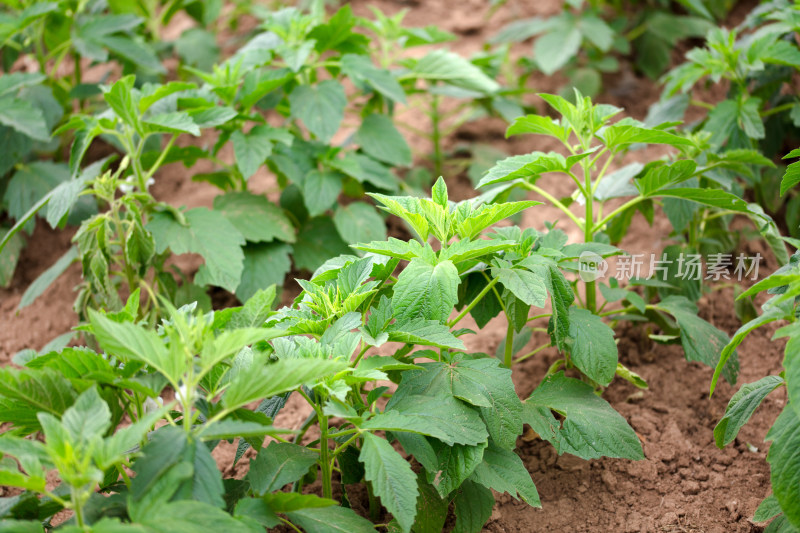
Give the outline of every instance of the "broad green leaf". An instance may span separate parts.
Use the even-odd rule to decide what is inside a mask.
[[[680,198],[713,207],[716,207],[745,213],[749,212],[746,202],[734,194],[724,191],[716,189],[673,188],[661,189],[656,192],[657,196],[662,196]]]
[[[507,138],[513,135],[526,134],[533,134],[548,135],[556,138],[564,142],[569,138],[570,131],[568,127],[549,117],[537,115],[529,115],[522,117],[518,117],[510,127],[506,131]]]
[[[519,268],[492,268],[492,276],[498,278],[502,284],[518,298],[527,304],[539,308],[544,308],[547,296],[546,281],[535,273],[530,271]]]
[[[266,448],[262,448],[255,459],[250,462],[250,468],[246,478],[254,492],[259,495],[279,490],[287,483],[291,483],[301,478],[319,459],[319,454],[298,445],[273,441]]]
[[[196,84],[184,82],[172,81],[162,85],[154,85],[146,84],[142,89],[142,94],[138,102],[138,110],[142,114],[150,108],[155,103],[169,96],[180,92],[192,90],[197,88]]]
[[[565,65],[568,61],[577,56],[582,40],[582,36],[580,31],[577,27],[560,25],[557,31],[551,31],[538,38],[534,44],[533,53],[537,66],[541,69],[544,74],[550,76]]]
[[[425,481],[425,477],[421,473],[417,476],[419,495],[417,501],[417,510],[415,520],[411,530],[415,533],[442,533],[447,517],[450,500],[446,496],[442,497],[430,484]]]
[[[280,393],[295,389],[304,384],[312,383],[321,378],[339,371],[345,368],[345,364],[340,361],[304,359],[283,359],[259,368],[238,374],[230,383],[222,398],[222,403],[227,409],[232,410],[257,400],[273,396]]]
[[[693,142],[689,139],[658,129],[653,129],[626,124],[624,125],[612,125],[605,128],[601,134],[607,146],[613,150],[617,150],[635,143],[658,144],[665,144],[676,147],[683,146],[692,146]]]
[[[476,66],[457,54],[443,49],[437,49],[429,53],[417,61],[409,72],[403,77],[440,81],[444,81],[452,85],[466,89],[486,93],[494,93],[500,88],[498,83],[491,79]]]
[[[379,68],[374,65],[368,56],[352,54],[347,54],[341,57],[341,64],[343,72],[353,81],[367,84],[377,92],[390,99],[402,104],[406,104],[406,96],[404,90],[388,70]]]
[[[45,412],[60,416],[68,407],[72,405],[77,395],[69,381],[53,369],[34,370],[30,369],[19,370],[8,367],[0,370],[0,420],[11,422],[21,430],[29,433],[39,429],[39,423],[36,416],[37,412]]]
[[[697,315],[697,307],[685,298],[676,296],[669,296],[657,304],[656,308],[672,315],[680,328],[681,341],[686,359],[690,361],[697,361],[715,368],[720,360],[722,352],[729,340],[725,334]],[[729,383],[735,383],[739,368],[738,359],[734,352],[722,371],[722,374]]]
[[[214,210],[222,213],[239,231],[246,240],[252,242],[267,242],[278,240],[291,243],[295,241],[295,230],[281,208],[271,202],[264,196],[244,191],[240,192],[231,192],[214,197]]]
[[[198,501],[179,501],[168,503],[158,508],[158,513],[143,517],[141,524],[158,533],[190,533],[204,530],[209,531],[247,531],[253,533],[252,529],[248,529],[243,522],[239,521],[223,510]]]
[[[21,165],[8,182],[3,197],[4,203],[8,205],[8,215],[17,220],[24,218],[25,214],[49,193],[69,178],[69,171],[66,165],[43,161],[39,161]],[[31,232],[33,228],[33,222],[28,222],[25,227],[27,232]]]
[[[42,110],[34,106],[31,102],[22,99],[7,97],[0,97],[0,123],[13,129],[35,140],[46,142],[50,139],[50,133]]]
[[[289,95],[289,99],[292,117],[301,120],[311,133],[319,140],[323,142],[328,142],[338,130],[344,115],[344,109],[347,103],[344,87],[336,80],[325,80],[315,86],[301,85],[294,89]]]
[[[373,525],[367,520],[356,514],[352,509],[336,506],[321,508],[309,508],[286,513],[290,520],[298,525],[309,533],[372,533],[376,531]]]
[[[547,377],[524,403],[526,409],[523,415],[523,421],[531,426],[541,437],[554,445],[559,454],[566,452],[588,460],[605,456],[632,459],[643,459],[644,455],[638,437],[623,417],[612,408],[606,401],[597,396],[591,386],[578,380],[564,376],[563,371]],[[550,411],[555,411],[564,417],[563,423],[557,420]]]
[[[570,350],[571,360],[586,376],[601,385],[608,386],[614,377],[617,368],[618,354],[617,346],[614,340],[614,331],[597,316],[587,310],[572,306],[569,312],[570,325],[569,330],[572,343]]]
[[[200,136],[200,129],[189,114],[183,110],[179,112],[163,113],[153,116],[142,122],[143,126],[148,133],[188,133],[195,136]]]
[[[469,479],[474,482],[501,493],[505,492],[515,498],[520,498],[533,507],[541,507],[537,490],[530,475],[519,456],[513,451],[491,445],[484,452],[482,462],[477,466]]]
[[[174,254],[197,253],[205,259],[205,268],[198,271],[195,282],[199,284],[210,284],[219,286],[233,292],[239,284],[243,268],[244,255],[242,250],[245,240],[233,224],[221,213],[200,207],[183,212],[187,225],[183,225],[170,214],[163,212],[155,213],[146,227],[152,233],[156,243],[156,252],[162,253],[169,248]]]
[[[724,416],[717,424],[714,429],[714,435],[717,446],[721,448],[733,442],[741,428],[747,422],[766,396],[780,385],[784,383],[784,379],[779,376],[766,376],[756,382],[745,384],[734,395],[729,402]]]
[[[484,443],[477,446],[453,445],[448,445],[440,443],[433,444],[437,449],[437,465],[436,470],[428,472],[428,479],[442,498],[446,497],[461,486],[464,481],[473,473],[475,469],[482,461],[485,448],[488,444]]]
[[[399,404],[398,409],[388,409],[383,413],[379,413],[360,425],[361,429],[376,431],[406,432],[433,437],[449,445],[460,444],[472,446],[486,442],[486,433],[477,415],[455,401],[446,401],[441,405],[437,405],[434,397],[423,397],[418,399],[410,399]],[[468,426],[462,428],[460,420],[468,420]]]
[[[384,241],[386,237],[386,224],[383,219],[372,206],[363,202],[354,202],[344,206],[337,206],[333,217],[333,221],[339,234],[345,242],[354,244],[375,241]]]
[[[463,342],[452,334],[447,326],[437,321],[420,318],[393,324],[386,329],[389,341],[406,343],[425,346],[430,346],[438,348],[463,350],[464,346]]]
[[[342,180],[343,176],[337,172],[325,170],[317,170],[315,169],[306,174],[302,185],[304,201],[310,216],[314,217],[322,214],[332,208],[342,190],[343,184]]]
[[[272,137],[269,132],[273,129],[268,126],[261,125],[255,127],[247,133],[237,130],[231,136],[237,167],[246,181],[264,164],[266,159],[272,152]]]
[[[380,499],[382,504],[396,519],[404,532],[408,533],[414,521],[418,491],[416,477],[409,464],[385,439],[369,433],[365,433],[359,460],[365,465],[365,479],[372,483],[373,491]]]
[[[768,433],[765,440],[772,441],[766,458],[770,465],[772,490],[775,497],[789,522],[796,527],[800,526],[800,482],[800,457],[797,452],[800,447],[800,420],[796,410],[790,405],[785,407]]]
[[[100,345],[109,355],[146,363],[163,374],[173,385],[177,385],[184,371],[184,361],[172,355],[162,340],[155,332],[128,322],[119,323],[112,320],[100,313],[89,309],[89,321],[92,327],[92,332]]]
[[[130,75],[122,78],[115,82],[104,94],[104,98],[116,115],[126,124],[132,127],[137,131],[141,130],[139,120],[138,103],[135,98],[133,92],[133,88],[135,81],[135,76]]]
[[[395,166],[410,166],[412,161],[411,151],[406,141],[394,125],[392,121],[388,116],[380,114],[370,114],[364,118],[355,136],[355,142],[360,145],[362,150],[374,158]]]
[[[327,260],[338,255],[351,253],[351,251],[339,235],[331,218],[326,216],[311,218],[299,229],[296,242],[293,248],[293,256],[295,267],[300,270],[314,271]]]
[[[799,183],[800,183],[800,162],[794,162],[787,166],[785,173],[781,181],[780,192],[781,196],[785,195],[787,191]],[[784,157],[784,159],[794,157],[800,156],[800,155],[796,150]]]
[[[451,261],[447,260],[432,265],[420,259],[414,258],[399,276],[395,286],[392,300],[395,316],[400,323],[419,318],[446,322],[458,298],[457,289],[460,280],[457,269]]]
[[[243,302],[247,301],[258,291],[273,285],[282,286],[285,278],[291,269],[291,263],[290,254],[292,250],[291,245],[273,242],[274,243],[249,243],[244,248],[244,257],[243,270],[240,282],[235,292],[238,299]]]
[[[467,480],[461,486],[454,500],[456,522],[452,533],[481,533],[484,525],[490,518],[495,501],[492,491],[480,484]]]
[[[102,437],[111,425],[111,412],[107,404],[99,395],[96,387],[91,387],[79,396],[70,408],[63,413],[61,422],[71,439],[73,445]]]
[[[479,182],[478,187],[504,182],[533,177],[546,172],[563,172],[567,170],[567,160],[561,155],[554,152],[548,153],[535,152],[528,154],[513,156],[497,162]]]

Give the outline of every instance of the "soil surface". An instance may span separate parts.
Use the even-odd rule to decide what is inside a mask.
[[[714,444],[712,431],[735,388],[723,382],[712,399],[707,396],[712,369],[685,361],[680,346],[652,344],[642,326],[617,329],[621,361],[647,381],[650,389],[642,391],[621,380],[614,381],[604,396],[629,422],[643,441],[646,460],[635,462],[613,459],[586,461],[567,455],[558,457],[547,442],[522,436],[517,448],[539,491],[543,507],[536,510],[506,495],[500,495],[485,532],[740,532],[763,531],[750,520],[758,504],[769,492],[769,477],[764,436],[786,400],[781,394],[772,394],[733,444],[721,451]],[[0,290],[0,364],[7,364],[15,353],[26,348],[40,349],[51,339],[70,330],[78,320],[72,309],[73,289],[80,281],[80,269],[76,263],[30,306],[16,310],[25,289],[69,248],[74,228],[55,232],[40,221],[26,248],[10,288]],[[551,0],[532,2],[511,0],[489,18],[487,0],[407,2],[359,0],[351,4],[357,15],[370,16],[368,5],[375,5],[388,14],[407,8],[406,24],[422,26],[434,23],[460,36],[449,48],[465,55],[480,51],[486,39],[508,22],[522,17],[551,15],[561,10],[562,2]],[[622,72],[605,80],[604,94],[598,100],[626,107],[628,114],[641,119],[659,95],[658,86],[623,64]],[[462,127],[449,142],[449,149],[465,140],[486,143],[512,154],[558,149],[554,144],[532,136],[504,139],[505,123],[487,118]],[[780,371],[783,345],[769,340],[774,329],[764,328],[753,333],[739,349],[741,363],[740,384]],[[161,171],[153,192],[158,198],[180,206],[209,205],[216,191],[206,185],[190,182],[193,171],[174,164]],[[621,247],[632,253],[649,253],[662,249],[670,225],[662,215],[651,228],[638,217]],[[732,310],[732,289],[721,289],[706,296],[700,301],[701,315],[730,336],[740,325]],[[514,380],[521,399],[531,393],[557,355],[552,348],[514,367]],[[543,229],[546,221],[557,221],[575,242],[581,239],[556,208],[544,205],[526,211],[522,225]],[[506,334],[503,320],[497,319],[467,341],[470,350],[494,353]],[[275,420],[278,427],[299,427],[310,411],[296,394]],[[236,466],[231,465],[235,447],[224,443],[213,452],[226,476],[243,477],[253,450]],[[556,92],[564,79],[532,77],[530,102],[537,102],[534,92]],[[462,198],[474,195],[467,177],[461,175],[447,178],[452,196]],[[254,190],[265,193],[274,189],[274,180],[263,169],[253,178]],[[567,183],[555,179],[539,182],[557,197],[571,192]],[[401,119],[423,130],[429,126],[420,113],[410,108]],[[757,242],[744,242],[740,251],[770,254]],[[430,150],[425,141],[411,138],[412,147],[422,155]],[[180,265],[190,271],[199,264],[195,257],[179,258]],[[359,493],[348,493],[355,510],[365,512]],[[538,346],[547,340],[537,332],[529,345]],[[643,160],[655,153],[633,153],[629,160]],[[287,282],[285,294],[297,294],[295,282]],[[529,43],[516,47],[516,53],[530,53]],[[763,270],[762,276],[776,268],[772,263]],[[253,27],[246,20],[240,27]]]

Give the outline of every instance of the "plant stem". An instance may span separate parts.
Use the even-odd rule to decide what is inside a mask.
[[[370,518],[373,523],[377,523],[380,513],[380,505],[377,499],[374,494],[372,486],[370,482],[366,482],[369,502],[369,510]]]
[[[320,459],[322,474],[322,479],[323,497],[328,498],[332,498],[332,478],[330,452],[328,445],[328,418],[323,414],[321,406],[315,406],[318,416],[320,427]]]
[[[541,314],[530,317],[526,320],[529,322],[542,318],[547,318],[553,315],[551,314],[553,313],[543,313],[545,314]]]
[[[440,114],[439,107],[439,96],[435,94],[432,95],[431,108],[431,113],[432,131],[431,138],[433,145],[434,152],[433,156],[434,170],[434,179],[435,179],[442,175],[443,159],[441,144]]]
[[[504,363],[506,367],[511,368],[513,363],[512,359],[513,355],[513,349],[514,329],[513,324],[509,319],[508,323],[504,349]]]
[[[448,327],[452,328],[454,326],[468,314],[483,298],[494,286],[499,280],[499,278],[493,278],[484,288],[473,300],[455,319],[448,323]]]
[[[525,182],[524,181],[523,186],[528,189],[539,194],[549,201],[563,212],[577,225],[579,229],[583,231],[585,224],[565,206],[561,202],[546,191],[535,185]]]
[[[517,358],[512,362],[515,364],[519,363],[531,357],[541,351],[547,348],[552,346],[552,343],[548,342],[548,343],[542,345],[536,348],[530,352]]]
[[[594,229],[594,217],[593,210],[594,199],[592,191],[591,176],[590,167],[584,159],[584,189],[589,193],[585,195],[585,211],[584,234],[584,241],[588,243],[593,241]],[[591,313],[596,313],[596,285],[594,280],[585,283],[586,299],[587,308]]]

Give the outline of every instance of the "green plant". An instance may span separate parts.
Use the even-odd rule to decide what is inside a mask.
[[[342,483],[342,503],[347,503],[349,484],[366,483],[372,521],[381,521],[380,503],[393,517],[387,526],[402,531],[441,530],[452,503],[458,531],[479,531],[492,512],[495,489],[539,506],[537,490],[514,448],[526,422],[558,450],[589,459],[604,456],[642,459],[641,443],[622,417],[585,382],[552,371],[524,403],[515,393],[510,369],[491,356],[466,352],[462,337],[474,333],[457,327],[466,314],[499,305],[524,326],[530,306],[513,294],[525,284],[542,308],[548,291],[554,308],[553,336],[571,342],[587,355],[593,340],[574,333],[570,325],[584,316],[567,312],[573,295],[550,251],[533,243],[547,236],[507,226],[489,234],[490,226],[535,204],[530,201],[488,205],[479,199],[450,203],[443,179],[434,185],[432,198],[373,196],[389,210],[411,224],[421,240],[376,241],[355,247],[369,253],[363,257],[348,255],[329,260],[308,280],[292,306],[271,312],[274,290],[259,292],[242,307],[201,314],[191,305],[177,310],[164,300],[165,316],[155,331],[138,319],[138,290],[117,313],[89,312],[89,323],[81,329],[91,332],[106,355],[75,347],[30,358],[22,370],[4,369],[0,374],[0,417],[10,425],[0,440],[3,482],[46,495],[40,500],[27,492],[3,509],[4,516],[18,520],[46,520],[65,506],[75,512],[69,523],[76,531],[141,530],[170,531],[210,525],[229,530],[259,531],[283,522],[312,531],[346,530],[373,531],[373,525],[332,499],[334,482]],[[259,449],[244,480],[223,479],[209,452],[222,440],[239,438],[237,459],[251,446]],[[296,391],[314,411],[290,442],[270,422],[286,401],[288,391]],[[31,460],[31,454],[54,448],[58,439],[69,445],[89,442],[73,460]],[[178,411],[170,406],[145,414],[167,384],[174,390]],[[143,441],[142,430],[165,418],[139,449],[99,444],[103,441]],[[41,490],[42,470],[55,465],[64,488]],[[46,443],[19,445],[19,434],[32,434],[43,426]],[[51,436],[57,426],[69,431],[73,424],[92,424],[78,436]],[[302,493],[302,486],[320,477],[322,497]],[[302,447],[302,438],[313,424],[319,425],[319,437]],[[371,348],[389,349],[388,342],[400,343],[391,355],[367,355]],[[126,414],[134,424],[109,435]],[[487,280],[476,295],[471,276]],[[391,445],[395,440],[405,449],[407,460]],[[422,467],[416,475],[409,461],[413,458]],[[31,418],[42,407],[53,414]],[[262,448],[265,434],[277,440]],[[398,385],[393,393],[384,383],[388,380]],[[426,241],[434,236],[438,251]],[[67,488],[77,495],[67,502]],[[261,401],[254,411],[243,407]]]
[[[784,90],[800,66],[800,53],[794,38],[797,27],[797,7],[789,2],[780,1],[767,3],[754,9],[740,26],[729,31],[721,28],[712,29],[707,35],[705,47],[692,49],[686,56],[687,61],[664,76],[664,90],[661,101],[654,110],[665,120],[682,119],[688,107],[705,112],[704,116],[692,125],[692,131],[709,131],[709,142],[714,149],[756,149],[772,161],[797,137],[799,107],[794,94]],[[784,201],[778,191],[782,173],[780,168],[764,168],[758,171],[739,175],[741,186],[754,191],[756,200],[767,213],[778,213]],[[727,85],[726,98],[720,102],[708,102],[691,94],[703,82],[707,85]],[[797,213],[800,200],[793,196],[787,202],[787,225],[792,235],[797,236]]]
[[[620,68],[618,56],[633,56],[636,68],[655,80],[669,65],[671,52],[677,43],[685,39],[704,35],[712,26],[713,16],[711,11],[716,6],[715,15],[725,2],[651,0],[646,2],[631,2],[599,0],[571,0],[563,3],[563,13],[546,18],[536,17],[518,20],[510,23],[491,39],[492,44],[505,44],[525,41],[537,35],[531,57],[518,61],[525,71],[539,70],[549,76],[563,70],[569,79],[569,85],[565,87],[564,96],[570,96],[573,87],[590,96],[596,96],[602,89],[602,74],[618,72]],[[691,14],[685,15],[676,14],[671,9],[678,3]]]
[[[534,152],[505,159],[488,171],[479,186],[498,185],[482,195],[487,201],[501,199],[514,188],[523,188],[539,194],[560,210],[583,233],[583,244],[566,244],[566,234],[557,230],[549,232],[543,245],[567,270],[580,274],[573,284],[584,286],[580,310],[576,311],[586,323],[586,329],[601,332],[603,349],[575,360],[575,348],[555,338],[553,344],[566,353],[566,358],[558,363],[569,367],[574,365],[599,385],[607,385],[617,368],[617,352],[613,340],[613,330],[602,325],[601,317],[610,317],[614,322],[638,315],[660,326],[667,336],[653,336],[657,341],[681,341],[687,359],[716,366],[721,349],[728,341],[726,335],[697,316],[697,309],[685,296],[671,295],[656,303],[649,303],[637,292],[621,288],[613,277],[607,285],[599,283],[605,303],[599,305],[597,295],[599,274],[595,265],[607,257],[625,253],[615,246],[623,237],[637,212],[652,222],[656,201],[671,198],[745,214],[753,214],[747,203],[731,193],[718,189],[699,188],[690,181],[718,168],[724,168],[761,158],[755,153],[729,152],[699,166],[696,141],[668,131],[672,124],[651,127],[630,118],[613,121],[622,109],[602,104],[594,105],[589,98],[576,93],[574,104],[559,96],[543,94],[542,98],[560,115],[559,120],[533,114],[519,118],[508,128],[507,135],[526,134],[547,135],[561,142],[568,154]],[[630,165],[611,173],[607,170],[634,145],[661,144],[679,149],[678,158],[654,160],[644,165]],[[546,173],[564,174],[575,183],[575,193],[559,200],[537,182]],[[631,285],[671,287],[658,278],[642,279],[634,274]],[[735,381],[738,365],[733,358],[725,368],[726,380]],[[624,300],[628,305],[616,309],[604,310],[607,304]],[[583,216],[576,215],[569,207],[575,202],[582,206]],[[606,208],[607,201],[626,197],[623,204]],[[505,353],[512,350],[512,332],[510,327]],[[699,336],[707,338],[710,342],[694,343]]]

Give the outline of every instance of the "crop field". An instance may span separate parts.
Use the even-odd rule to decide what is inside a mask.
[[[800,533],[800,2],[743,0],[0,0],[0,533],[322,533],[737,532]]]

